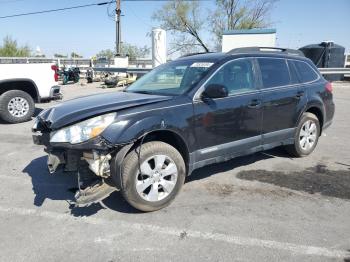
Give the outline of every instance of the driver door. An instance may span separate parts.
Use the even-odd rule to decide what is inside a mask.
[[[196,162],[221,157],[227,157],[247,151],[252,151],[261,145],[262,112],[261,105],[261,97],[260,90],[257,89],[257,82],[255,76],[255,66],[254,59],[250,58],[243,58],[230,61],[221,66],[205,84],[204,88],[212,84],[223,85],[228,91],[228,96],[223,98],[203,99],[197,99],[194,103],[194,125],[197,149],[195,155]]]

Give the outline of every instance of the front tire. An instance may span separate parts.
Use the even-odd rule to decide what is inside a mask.
[[[294,144],[290,145],[286,147],[287,152],[294,157],[303,157],[311,154],[314,150],[317,144],[319,138],[320,132],[320,124],[318,118],[312,113],[307,112],[302,115],[295,133]]]
[[[122,193],[127,202],[134,207],[139,210],[148,212],[158,210],[167,206],[173,201],[184,183],[186,172],[185,163],[180,153],[173,147],[163,142],[155,141],[143,144],[141,148],[140,161],[140,167],[139,162],[138,153],[141,147],[138,147],[127,155],[123,163],[122,172],[123,186]]]
[[[9,123],[18,123],[22,122],[29,121],[34,114],[35,106],[33,98],[27,93],[23,91],[19,90],[11,90],[4,93],[0,96],[0,118]]]

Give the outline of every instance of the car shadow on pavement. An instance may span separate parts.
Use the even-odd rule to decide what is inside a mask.
[[[85,207],[75,207],[72,203],[77,185],[77,179],[76,174],[60,172],[50,175],[46,167],[47,156],[42,156],[30,162],[25,168],[23,172],[28,174],[32,180],[33,191],[35,195],[34,202],[34,206],[42,206],[46,199],[67,201],[72,215],[77,216],[90,216],[100,211],[101,209],[108,208],[121,213],[139,213],[141,212],[132,207],[125,201],[120,192],[114,192],[107,198],[100,203],[92,204]],[[350,170],[329,170],[326,166],[316,165],[315,167],[309,168],[299,172],[284,172],[260,170],[252,170],[242,171],[237,174],[237,178],[252,181],[257,181],[308,193],[312,194],[319,193],[323,195],[346,199],[350,199]],[[187,178],[186,182],[190,182],[206,178],[221,172],[228,171],[238,167],[249,165],[255,162],[275,157],[289,157],[283,150],[279,148],[264,152],[237,158],[223,163],[211,165],[194,171],[192,175]]]
[[[94,215],[102,209],[106,208],[123,213],[139,213],[141,212],[131,206],[125,201],[120,192],[115,192],[100,203],[96,203],[83,207],[77,207],[72,204],[77,187],[77,179],[76,174],[61,172],[57,172],[54,174],[50,174],[47,169],[47,156],[43,156],[31,161],[25,168],[23,172],[28,174],[31,177],[34,195],[34,206],[42,206],[46,199],[55,200],[63,200],[68,202],[71,214],[78,217]],[[196,180],[205,178],[220,172],[227,171],[240,166],[248,165],[257,161],[273,157],[281,157],[285,156],[284,150],[274,149],[265,154],[259,153],[244,157],[240,157],[224,163],[212,165],[207,167],[196,170],[187,180],[186,182],[190,182]]]
[[[33,204],[38,207],[42,206],[46,199],[55,200],[62,200],[67,201],[72,215],[77,216],[90,216],[97,213],[100,209],[108,208],[119,212],[128,213],[138,213],[139,211],[130,206],[124,199],[118,191],[113,193],[101,203],[96,203],[83,207],[77,207],[71,203],[74,199],[74,195],[77,189],[77,177],[75,173],[58,172],[54,174],[50,174],[47,169],[47,156],[43,156],[33,160],[24,168],[23,172],[31,176],[33,191],[35,195]]]
[[[283,148],[276,148],[263,152],[259,152],[254,154],[238,157],[228,161],[210,165],[198,169],[193,171],[191,175],[187,177],[186,182],[187,183],[197,180],[200,180],[222,172],[226,172],[236,168],[249,165],[259,161],[275,157],[289,158],[290,157]]]
[[[74,194],[68,190],[70,187],[74,187],[77,183],[75,177],[68,173],[61,172],[54,174],[49,174],[47,167],[47,156],[43,156],[33,160],[24,168],[23,172],[27,174],[31,177],[33,189],[34,195],[35,193],[34,204],[36,206],[42,206],[46,199],[56,200],[60,200],[73,201]]]

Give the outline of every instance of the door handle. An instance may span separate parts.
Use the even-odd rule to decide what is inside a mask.
[[[248,106],[250,108],[259,108],[261,105],[261,100],[255,99],[251,100],[251,101]]]
[[[296,96],[297,99],[299,99],[304,96],[305,92],[303,91],[299,91]]]

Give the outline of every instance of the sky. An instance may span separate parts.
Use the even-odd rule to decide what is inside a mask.
[[[95,6],[61,12],[42,14],[4,19],[0,19],[0,41],[8,35],[15,39],[21,44],[28,44],[34,51],[38,46],[47,57],[51,57],[54,53],[69,54],[74,51],[86,57],[91,57],[101,50],[109,48],[113,49],[115,41],[115,23],[112,18],[107,15],[107,6]],[[331,40],[345,47],[350,53],[350,0],[278,0],[275,5],[270,16],[271,24],[270,28],[275,28],[277,32],[277,45],[283,47],[298,48],[308,44],[320,43],[325,40]],[[151,46],[151,40],[149,34],[153,27],[159,26],[157,22],[151,19],[152,15],[165,2],[157,1],[122,1],[122,41],[141,46]],[[58,8],[102,2],[106,0],[0,0],[0,16]],[[208,0],[201,3],[206,10],[213,10],[215,4],[214,0]],[[204,37],[209,41],[210,35],[204,31]],[[113,12],[114,5],[110,5],[110,12]]]

